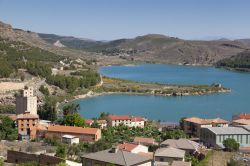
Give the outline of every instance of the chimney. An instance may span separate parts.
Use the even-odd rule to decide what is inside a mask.
[[[116,146],[112,146],[111,151],[111,153],[117,153],[118,151],[118,147]]]

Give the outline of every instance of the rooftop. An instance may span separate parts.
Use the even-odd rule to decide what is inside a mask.
[[[250,119],[236,119],[238,120],[233,120],[234,123],[237,123],[243,125],[250,125]]]
[[[180,158],[184,158],[185,154],[185,152],[186,151],[175,148],[171,147],[166,147],[168,148],[160,148],[156,150],[155,155],[156,156],[163,157],[167,157]]]
[[[243,114],[239,114],[232,117],[235,119],[250,119],[250,114],[248,113],[249,114],[245,113],[241,113]]]
[[[245,129],[241,127],[208,127],[207,129],[214,133],[219,135],[222,134],[250,134],[250,132]]]
[[[130,116],[126,115],[109,115],[108,117],[112,120],[129,120],[132,118]]]
[[[165,145],[175,148],[189,150],[194,150],[194,151],[198,150],[199,146],[200,145],[196,142],[186,139],[177,139],[179,140],[172,139],[168,139],[164,141],[161,144],[161,145]]]
[[[139,145],[131,143],[122,143],[124,144],[119,144],[118,147],[121,151],[122,150],[130,152]]]
[[[155,139],[153,138],[139,137],[135,137],[134,140],[135,143],[142,143],[151,144],[155,144]]]
[[[112,150],[110,149],[108,150],[101,151],[94,153],[87,154],[81,157],[84,158],[100,161],[108,163],[110,163],[123,166],[130,166],[137,165],[137,164],[151,161],[151,159],[147,157],[139,156],[141,155],[136,154],[121,150],[119,150],[116,152],[112,152]]]
[[[85,122],[86,124],[90,124],[94,122],[94,120],[90,119],[86,119]]]
[[[216,123],[218,124],[221,123],[229,123],[229,122],[225,120],[220,118],[210,119],[204,119],[196,117],[192,117],[190,118],[186,118],[185,121],[199,124],[204,124],[202,125]]]
[[[54,125],[50,125],[48,128],[48,132],[53,132],[66,133],[70,133],[85,134],[95,134],[101,129],[93,128],[88,128],[78,127],[70,126]]]
[[[137,117],[125,115],[109,115],[108,118],[112,120],[130,120],[134,122],[141,121],[145,121],[145,118],[141,117]]]
[[[144,121],[146,120],[142,117],[132,117],[131,120],[133,122]]]

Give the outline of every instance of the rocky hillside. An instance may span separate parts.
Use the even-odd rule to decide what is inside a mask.
[[[101,52],[106,55],[110,55],[112,56],[117,55],[121,55],[125,57],[130,56],[135,60],[153,62],[183,64],[207,64],[211,65],[222,59],[230,57],[248,49],[249,49],[249,46],[239,41],[190,41],[161,35],[157,35],[149,34],[151,35],[140,36],[133,39],[127,39],[112,41],[108,43],[93,47],[87,49],[90,51],[94,51]]]
[[[12,28],[12,26],[8,24],[6,24],[0,21],[0,37],[4,39],[8,39],[8,40],[21,42],[26,43],[26,44],[31,46],[40,48],[47,51],[52,52],[59,55],[74,57],[91,58],[95,58],[96,54],[94,53],[87,52],[82,50],[78,50],[67,48],[58,47],[53,45],[53,43],[50,43],[40,38],[38,34],[34,32],[21,30],[22,29],[16,29]]]
[[[240,53],[250,49],[250,45],[247,39],[231,41],[229,40],[205,41],[193,41],[170,37],[162,35],[151,34],[130,39],[122,39],[106,42],[64,36],[36,33],[17,29],[13,29],[10,25],[0,22],[0,37],[16,41],[20,41],[32,46],[38,47],[56,54],[67,56],[88,59],[96,59],[99,65],[120,64],[134,61],[139,62],[185,64],[192,64],[213,65],[217,62],[223,59],[238,55]],[[65,47],[59,47],[55,44],[56,42]]]
[[[38,33],[39,37],[41,38],[47,42],[52,44],[58,41],[65,46],[70,47],[68,48],[78,49],[82,49],[95,46],[103,43],[103,42],[87,39],[82,39],[70,36],[61,36],[53,34],[46,34]]]

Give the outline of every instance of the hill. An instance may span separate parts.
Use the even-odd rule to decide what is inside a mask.
[[[249,49],[249,47],[241,42],[237,41],[195,41],[183,40],[178,38],[170,37],[162,35],[148,34],[150,35],[140,36],[133,39],[124,39],[112,41],[104,44],[88,48],[87,51],[94,51],[103,53],[104,55],[113,56],[117,55],[127,57],[125,58],[132,57],[136,61],[152,62],[182,64],[198,64],[213,65],[218,61],[222,59],[227,58]]]
[[[232,57],[221,60],[216,64],[218,68],[219,67],[223,67],[229,69],[240,71],[246,72],[250,72],[250,52],[248,51],[244,51],[246,52],[239,53],[238,55],[232,56]]]
[[[78,49],[82,49],[90,47],[103,43],[104,42],[98,41],[87,39],[82,39],[70,36],[61,36],[53,34],[48,34],[38,33],[39,37],[41,38],[47,42],[52,44],[58,41],[59,41],[65,46],[70,47],[68,48]]]
[[[227,40],[203,41],[195,41],[187,40],[156,34],[150,34],[130,39],[122,39],[105,42],[68,36],[63,36],[51,34],[34,33],[34,32],[17,29],[13,29],[10,25],[0,22],[0,37],[15,41],[26,43],[28,45],[42,49],[51,52],[55,54],[73,58],[82,58],[86,60],[95,60],[98,65],[106,65],[138,62],[181,64],[189,64],[212,65],[223,59],[238,55],[240,53],[250,49],[250,44],[248,44],[247,40],[237,40],[233,41]]]

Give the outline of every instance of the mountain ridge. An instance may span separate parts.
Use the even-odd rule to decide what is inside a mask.
[[[5,37],[15,41],[21,41],[29,45],[38,47],[45,50],[58,54],[74,57],[92,59],[97,59],[100,63],[102,65],[136,62],[163,63],[178,64],[189,64],[212,65],[221,60],[233,56],[250,49],[250,39],[226,40],[215,40],[211,41],[191,40],[186,40],[167,36],[160,34],[149,34],[128,39],[120,39],[109,41],[105,41],[87,40],[71,36],[63,36],[52,34],[45,34],[11,28],[11,25],[0,22],[0,37]],[[52,45],[59,40],[59,42],[66,47],[57,47]]]

